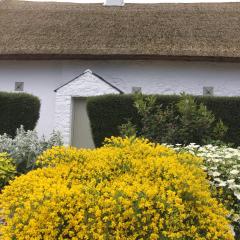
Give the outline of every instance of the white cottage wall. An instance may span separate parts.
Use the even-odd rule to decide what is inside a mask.
[[[58,85],[67,81],[61,79],[61,63],[56,62],[34,61],[0,61],[0,91],[14,91],[15,86],[15,82],[24,82],[24,92],[30,93],[39,97],[41,101],[40,118],[37,125],[37,130],[41,136],[43,134],[47,135],[53,130],[54,122],[55,100],[55,94],[53,91]]]
[[[240,63],[197,62],[146,60],[141,61],[131,60],[111,60],[85,61],[81,60],[67,61],[62,61],[0,61],[0,91],[14,91],[14,85],[16,81],[24,82],[24,91],[36,95],[41,99],[41,107],[40,118],[37,127],[39,133],[48,135],[54,127],[54,117],[56,97],[54,89],[74,78],[87,69],[90,69],[123,91],[127,93],[131,92],[132,86],[141,87],[144,93],[177,94],[183,91],[197,95],[202,95],[203,86],[210,86],[214,87],[214,95],[221,96],[240,96]]]

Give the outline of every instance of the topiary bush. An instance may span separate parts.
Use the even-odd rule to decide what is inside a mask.
[[[232,240],[233,238],[227,218],[228,213],[220,203],[211,196],[209,183],[204,172],[201,168],[202,160],[188,153],[177,153],[172,149],[159,145],[152,144],[145,140],[130,138],[113,138],[105,143],[104,147],[93,150],[89,150],[61,147],[54,147],[41,155],[38,160],[38,164],[44,168],[31,171],[25,175],[20,176],[4,189],[0,197],[0,217],[4,222],[0,228],[3,239],[121,239],[173,239]]]
[[[16,135],[16,129],[23,125],[26,130],[32,130],[34,129],[39,118],[40,100],[36,97],[32,95],[25,93],[14,93],[0,92],[0,134],[4,134],[5,133],[12,136]]]
[[[137,112],[136,108],[133,107],[133,98],[129,95],[116,95],[118,96],[110,95],[103,95],[105,96],[93,97],[88,98],[87,103],[87,108],[88,114],[90,121],[92,133],[94,141],[96,147],[102,146],[103,142],[106,137],[119,136],[119,131],[118,127],[129,120],[138,126],[140,126],[140,117]]]

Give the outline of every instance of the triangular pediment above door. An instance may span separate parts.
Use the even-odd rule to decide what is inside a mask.
[[[81,74],[70,81],[59,87],[54,91],[59,95],[64,94],[62,95],[77,96],[86,97],[91,96],[95,96],[107,94],[119,94],[123,93],[122,91],[98,75],[94,73],[90,70],[88,69]]]

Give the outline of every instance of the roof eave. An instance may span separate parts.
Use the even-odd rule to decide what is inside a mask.
[[[0,60],[173,60],[180,61],[178,60],[189,61],[200,61],[223,62],[240,62],[240,56],[238,57],[215,56],[195,56],[179,55],[175,56],[171,55],[154,55],[150,54],[148,55],[138,54],[140,55],[132,54],[133,55],[125,54],[121,54],[101,55],[79,54],[0,54]]]

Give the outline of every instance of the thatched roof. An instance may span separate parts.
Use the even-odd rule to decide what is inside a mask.
[[[98,4],[43,3],[37,2],[21,2],[13,0],[3,0],[0,4],[0,58],[23,58],[27,57],[38,58],[131,58],[147,58],[182,57],[194,59],[205,58],[240,60],[240,3],[208,3],[186,4],[126,4],[122,7],[109,7]]]

